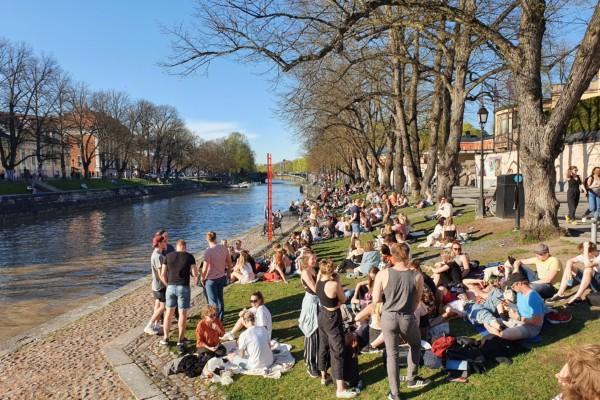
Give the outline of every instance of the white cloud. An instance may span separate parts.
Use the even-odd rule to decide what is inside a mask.
[[[225,137],[234,132],[238,132],[242,133],[250,140],[257,138],[257,134],[246,131],[235,122],[222,122],[214,121],[192,120],[186,121],[186,127],[203,139],[208,140],[212,140]]]

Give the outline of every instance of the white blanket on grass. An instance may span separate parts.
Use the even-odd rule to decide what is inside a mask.
[[[292,346],[288,344],[283,344],[273,340],[271,342],[271,348],[273,352],[274,362],[270,367],[258,369],[246,369],[230,361],[226,357],[218,358],[214,358],[209,361],[204,368],[202,376],[209,379],[214,383],[219,383],[228,384],[221,379],[225,371],[225,376],[237,374],[251,375],[274,379],[279,379],[282,374],[290,370],[295,364],[295,360],[290,351]],[[229,353],[237,351],[237,344],[233,341],[222,343]],[[216,368],[221,370],[221,375],[215,373]]]

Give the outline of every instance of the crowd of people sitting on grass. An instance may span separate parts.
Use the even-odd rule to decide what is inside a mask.
[[[226,243],[217,244],[217,235],[210,231],[206,236],[208,245],[201,267],[186,249],[184,240],[178,240],[174,249],[169,245],[167,232],[158,232],[153,239],[152,270],[152,288],[155,299],[154,312],[145,330],[148,334],[162,334],[161,344],[168,345],[170,327],[177,310],[179,334],[177,345],[180,352],[186,352],[185,331],[187,313],[190,307],[190,285],[198,280],[206,295],[207,302],[196,330],[196,348],[203,358],[226,357],[231,363],[266,369],[274,362],[271,348],[272,318],[262,293],[256,290],[249,298],[250,308],[240,311],[234,327],[227,333],[223,326],[225,285],[230,283],[251,284],[259,279],[287,283],[294,274],[299,275],[304,292],[298,326],[304,336],[304,359],[309,377],[320,378],[323,385],[334,382],[336,398],[351,398],[360,394],[359,354],[382,353],[389,383],[388,399],[399,399],[401,382],[409,388],[427,387],[431,380],[418,376],[420,362],[435,369],[443,359],[447,369],[452,371],[451,363],[466,360],[484,369],[482,362],[471,355],[476,350],[486,362],[501,362],[537,343],[547,322],[553,324],[570,322],[570,314],[551,310],[554,303],[563,300],[569,305],[581,302],[588,291],[600,292],[600,254],[595,243],[584,242],[578,247],[580,254],[568,260],[564,268],[545,243],[537,245],[531,257],[520,259],[509,257],[501,262],[483,266],[463,251],[463,243],[469,239],[459,233],[453,219],[457,213],[446,197],[441,197],[434,212],[424,218],[437,220],[431,234],[416,234],[402,208],[410,206],[405,196],[355,185],[338,188],[324,188],[317,199],[293,203],[290,207],[305,225],[282,244],[274,244],[269,259],[256,261],[238,240],[229,248]],[[589,389],[581,386],[581,364],[592,366],[598,388],[599,361],[589,359],[600,354],[598,344],[572,355],[557,377],[567,398],[594,399],[586,396],[570,397],[566,393],[585,393]],[[337,265],[330,259],[318,259],[313,247],[316,242],[349,236],[348,257]],[[463,338],[459,345],[450,341],[448,319],[461,318],[486,337],[480,343]],[[422,239],[421,247],[440,247],[439,261],[424,266],[412,255],[411,244]],[[457,367],[448,379],[457,382],[465,382],[467,371]],[[236,352],[229,355],[221,343],[234,340],[239,333]],[[399,363],[404,353],[408,368],[406,376],[399,376]],[[343,287],[343,276],[359,279],[354,287]],[[414,205],[421,208],[434,205],[426,199]],[[570,288],[577,285],[576,293],[568,295]]]

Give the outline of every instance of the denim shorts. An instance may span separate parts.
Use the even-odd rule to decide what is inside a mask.
[[[189,286],[183,285],[168,285],[166,291],[166,307],[169,308],[189,309],[191,305],[191,291]]]
[[[352,229],[352,233],[359,234],[360,234],[360,224],[355,222],[354,221],[351,225]]]

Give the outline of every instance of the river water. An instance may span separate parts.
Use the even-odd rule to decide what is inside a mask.
[[[217,232],[219,239],[233,237],[262,223],[267,199],[267,185],[259,185],[248,188],[199,193],[118,206],[108,206],[102,209],[75,212],[41,219],[37,221],[0,226],[0,322],[0,342],[65,312],[76,306],[149,274],[149,259],[152,251],[150,243],[154,233],[161,228],[168,230],[171,244],[178,238],[186,239],[189,253],[197,253],[206,247],[205,233],[210,230]],[[301,197],[298,186],[284,182],[273,184],[273,208],[285,211],[291,201]]]

